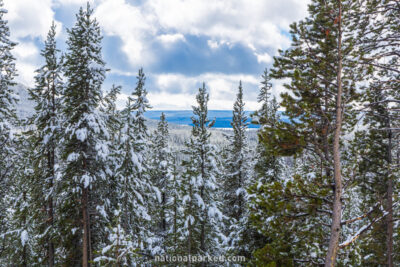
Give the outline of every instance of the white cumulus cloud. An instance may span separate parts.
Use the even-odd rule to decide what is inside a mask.
[[[191,105],[195,104],[195,96],[204,81],[210,94],[209,109],[231,109],[236,97],[237,89],[240,81],[242,81],[247,104],[247,109],[252,110],[258,108],[258,104],[255,100],[254,96],[258,94],[259,82],[259,78],[251,75],[212,73],[207,73],[195,76],[185,76],[181,74],[168,74],[164,74],[154,75],[155,85],[160,91],[152,93],[149,96],[152,105],[157,109],[190,109]]]
[[[135,6],[128,3],[124,0],[105,0],[95,9],[95,15],[106,34],[112,36],[118,36],[123,41],[122,50],[125,53],[132,65],[137,66],[141,66],[145,63],[149,64],[153,59],[153,55],[149,49],[149,44],[157,31],[152,14],[147,13],[140,7]]]
[[[174,43],[180,41],[185,41],[185,36],[179,33],[177,34],[163,34],[157,37],[161,42],[168,45],[169,44]]]
[[[209,108],[216,110],[228,110],[232,109],[233,104],[236,99],[239,83],[241,80],[244,93],[244,99],[246,103],[245,110],[257,110],[261,105],[257,102],[257,98],[261,85],[261,77],[253,75],[241,74],[206,73],[194,76],[187,76],[175,73],[169,73],[167,74],[159,74],[151,76],[155,82],[154,86],[160,91],[156,92],[149,92],[149,98],[154,109],[191,109],[191,106],[195,104],[195,96],[204,81],[210,95]],[[282,84],[287,81],[274,81],[272,94],[280,101],[280,94],[286,90]]]
[[[45,39],[54,18],[54,12],[52,8],[53,2],[49,0],[4,0],[4,8],[8,10],[6,17],[8,21],[12,40],[18,43],[13,52],[17,60],[16,63],[18,74],[17,81],[32,87],[34,80],[34,71],[40,66],[40,52],[37,46],[32,41],[37,38],[42,41]],[[61,29],[61,22],[55,21],[58,29]]]
[[[96,2],[100,2],[97,0],[98,1],[92,0],[54,0],[54,1],[56,5],[60,5],[69,6],[67,5],[76,6],[83,6],[87,4],[85,3],[89,3],[92,4]]]
[[[25,37],[29,37],[33,38],[38,37],[45,38],[48,31],[54,18],[54,12],[52,9],[52,0],[4,0],[4,6],[8,11],[6,18],[8,19],[10,28],[12,29],[11,33],[11,37],[16,39]]]
[[[273,58],[267,53],[264,53],[260,54],[256,53],[257,61],[260,63],[264,63],[268,64],[272,62]]]
[[[290,23],[305,17],[308,0],[284,0],[278,1],[254,0],[250,1],[242,0],[148,0],[135,5],[127,0],[97,0],[96,14],[106,34],[119,37],[123,42],[123,50],[133,66],[139,66],[151,64],[154,59],[153,53],[147,49],[155,39],[165,44],[183,40],[187,34],[205,37],[209,39],[208,46],[214,49],[224,44],[229,46],[240,43],[252,49],[261,62],[266,62],[266,49],[273,50],[287,47],[290,43],[290,39],[287,33]]]

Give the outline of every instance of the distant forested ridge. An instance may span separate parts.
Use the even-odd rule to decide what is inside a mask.
[[[259,109],[250,113],[244,101],[245,89],[239,80],[232,111],[209,110],[210,90],[205,82],[198,89],[192,111],[152,111],[143,68],[139,69],[123,108],[117,108],[116,101],[123,88],[117,84],[105,89],[103,84],[109,70],[102,56],[102,33],[90,5],[79,9],[74,26],[67,30],[66,51],[62,54],[56,41],[56,25],[51,26],[41,52],[44,64],[35,71],[35,83],[26,89],[15,83],[17,72],[13,53],[17,44],[11,40],[2,0],[0,0],[0,266],[289,266],[390,266],[400,266],[399,212],[400,138],[400,4],[398,0],[311,0],[306,18],[290,25],[291,44],[288,49],[277,51],[272,64],[260,76]],[[246,263],[156,262],[156,255],[181,256],[245,256]],[[274,96],[274,81],[282,81],[285,88],[278,101]]]

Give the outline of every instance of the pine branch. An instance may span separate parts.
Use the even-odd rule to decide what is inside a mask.
[[[360,228],[356,233],[356,234],[347,239],[346,241],[340,244],[339,243],[339,248],[343,248],[348,246],[358,239],[361,235],[370,229],[374,224],[382,219],[387,215],[388,215],[388,212],[383,212],[385,213],[381,216],[375,219],[369,224]]]
[[[348,220],[343,221],[342,220],[341,225],[345,225],[350,224],[357,221],[361,220],[367,217],[373,213],[382,203],[382,199],[372,207],[368,212],[361,215]],[[384,196],[385,197],[386,193]]]

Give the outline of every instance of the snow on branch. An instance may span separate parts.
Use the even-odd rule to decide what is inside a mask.
[[[382,202],[379,202],[375,204],[368,212],[361,215],[357,217],[351,218],[353,219],[346,220],[341,222],[341,225],[346,225],[363,219],[367,217],[371,214],[378,208],[380,207],[381,203]]]
[[[340,244],[339,243],[339,248],[343,248],[351,244],[358,239],[361,235],[362,234],[368,230],[377,222],[384,218],[388,213],[389,212],[385,211],[382,216],[379,217],[373,220],[372,221],[372,222],[367,225],[365,225],[358,230],[354,235],[349,237],[347,240]]]

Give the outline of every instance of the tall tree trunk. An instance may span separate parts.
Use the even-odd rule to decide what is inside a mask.
[[[51,236],[48,240],[48,261],[49,267],[53,267],[54,265],[54,245],[52,239],[52,237]],[[53,207],[53,198],[51,197],[49,197],[48,204],[48,218],[49,222],[48,223],[50,227],[53,227],[54,220]]]
[[[339,241],[341,229],[342,205],[341,201],[342,193],[341,165],[340,144],[340,140],[342,121],[342,74],[341,76],[342,68],[342,54],[341,50],[342,34],[341,26],[342,20],[342,11],[341,0],[338,0],[339,7],[338,22],[338,56],[337,79],[337,87],[336,110],[336,123],[335,127],[333,148],[334,170],[334,197],[332,213],[332,218],[331,231],[328,250],[325,261],[325,267],[334,267],[339,247]]]
[[[162,194],[162,215],[161,213],[162,221],[162,229],[163,233],[165,233],[167,226],[165,213],[166,199],[166,194],[164,191]],[[163,190],[165,190],[164,188]]]
[[[206,209],[204,209],[202,218],[201,219],[201,227],[200,246],[200,250],[203,255],[207,254],[206,253],[205,244],[206,235],[205,230],[205,225],[207,220],[206,215],[207,217],[207,213]],[[202,175],[203,184],[201,187],[200,192],[200,196],[203,200],[204,202],[204,193],[205,185],[204,187],[205,175],[205,153],[202,149],[201,154],[201,160],[202,158],[201,167],[201,177]],[[202,261],[201,266],[204,267],[205,265],[204,261],[203,263]]]
[[[206,215],[206,211],[204,211],[202,212],[201,225],[200,243],[200,249],[201,253],[205,253],[205,231]],[[203,186],[200,191],[200,195],[203,199],[204,193],[204,186]]]
[[[22,265],[23,267],[27,267],[28,266],[27,264],[27,260],[26,243],[26,239],[25,242],[23,246],[22,259]],[[24,229],[26,226],[26,216],[24,211],[23,219],[22,217],[23,221]],[[23,195],[23,200],[25,204],[26,201],[26,193],[24,190]]]
[[[53,180],[55,175],[54,171],[55,157],[55,152],[53,147],[50,153],[48,153],[48,166],[51,176],[51,178],[49,182],[49,190],[52,190],[53,186]],[[50,194],[48,201],[47,206],[48,204],[48,224],[51,229],[53,228],[54,220],[54,211],[53,202],[53,198]],[[49,267],[53,267],[54,265],[54,245],[52,240],[52,236],[51,235],[48,239],[48,265]]]
[[[54,184],[53,183],[55,175],[55,169],[54,171],[55,162],[55,145],[53,140],[50,151],[48,154],[49,158],[48,159],[48,164],[49,170],[51,174],[51,177],[49,185],[49,188],[52,192]],[[51,88],[51,101],[52,105],[51,109],[52,112],[51,117],[54,118],[56,113],[56,101],[55,103],[56,92],[55,77],[52,77]],[[48,201],[48,223],[50,228],[53,229],[54,219],[54,215],[53,198],[50,194]],[[48,263],[49,267],[54,267],[54,245],[52,239],[52,235],[48,240]]]
[[[82,256],[82,266],[85,267],[89,267],[90,265],[90,244],[91,246],[90,237],[90,225],[88,209],[88,188],[83,188],[82,197],[82,208],[83,228],[83,235]]]
[[[242,207],[244,200],[242,203],[242,194],[239,194],[238,199],[238,213],[235,219],[238,221],[241,219],[242,215]],[[238,178],[238,188],[242,188],[242,181],[241,176],[242,178],[242,173],[240,169],[239,173]],[[242,163],[242,161],[240,161],[239,164],[239,165],[241,169]]]
[[[190,220],[189,218],[188,231],[188,257],[189,255],[188,266],[190,267],[191,265],[191,258],[190,260],[191,254],[191,249],[192,243],[191,245],[192,233],[192,225]],[[189,195],[191,196],[189,204],[190,205],[190,209],[188,210],[192,211],[192,187],[193,186],[189,185]]]
[[[177,198],[175,194],[174,201],[174,231],[173,229],[174,235],[175,252],[176,253],[178,245],[177,240],[177,202],[176,198]]]
[[[48,241],[48,261],[49,267],[53,267],[54,265],[54,245],[52,241],[51,236]],[[49,224],[52,228],[54,220],[53,209],[53,198],[51,197],[50,196],[48,202],[49,208],[49,215],[48,213],[49,219]]]
[[[387,259],[387,266],[389,267],[393,267],[393,199],[392,201],[393,195],[393,183],[391,170],[392,158],[392,132],[393,131],[389,130],[388,139],[388,152],[387,150],[388,156],[388,170],[387,193],[387,210],[386,210],[388,213],[386,217],[387,225],[387,249],[386,255]],[[389,121],[388,125],[390,128],[390,123]]]

